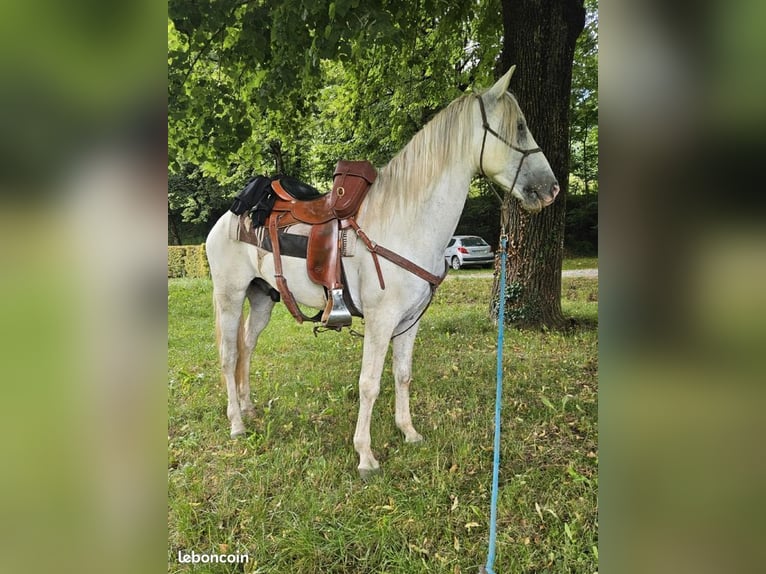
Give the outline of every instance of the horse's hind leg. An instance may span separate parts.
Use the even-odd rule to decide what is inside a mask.
[[[409,402],[409,393],[412,376],[412,362],[414,342],[420,323],[393,339],[393,367],[395,382],[395,421],[397,426],[405,436],[406,443],[422,442],[423,438],[415,429],[412,423]]]
[[[269,322],[275,303],[268,294],[256,286],[251,284],[248,288],[247,295],[250,304],[250,308],[244,332],[240,344],[236,374],[238,396],[241,413],[245,416],[252,417],[255,411],[250,395],[250,360],[260,334]]]
[[[227,416],[231,425],[231,436],[235,437],[245,433],[245,429],[240,408],[236,382],[236,371],[241,344],[240,337],[240,325],[243,309],[245,290],[230,292],[218,292],[214,290],[214,299],[216,310],[216,326],[219,352],[223,377],[227,391]]]

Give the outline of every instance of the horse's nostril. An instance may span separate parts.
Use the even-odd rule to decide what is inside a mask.
[[[554,198],[557,196],[560,190],[559,186],[557,182],[554,182],[551,188],[551,193]]]

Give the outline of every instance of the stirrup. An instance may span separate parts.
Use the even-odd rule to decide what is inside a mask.
[[[331,289],[327,304],[321,319],[322,325],[327,327],[338,328],[352,325],[352,316],[349,310],[346,306],[343,300],[343,289]]]

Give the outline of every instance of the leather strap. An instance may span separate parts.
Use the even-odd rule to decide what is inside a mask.
[[[279,180],[275,179],[271,183],[272,188],[279,198],[288,202],[289,203],[295,203],[294,199],[282,186]]]
[[[358,237],[360,237],[365,244],[368,250],[371,253],[376,270],[381,290],[385,290],[385,285],[377,254],[373,248],[375,244],[368,237],[362,229],[358,225],[353,218],[348,218],[348,219],[341,221],[341,228],[353,227]]]
[[[442,276],[438,276],[428,271],[422,267],[369,239],[365,232],[361,229],[353,218],[349,218],[343,222],[347,222],[348,226],[352,227],[365,244],[367,248],[373,255],[382,289],[385,289],[381,271],[377,260],[374,256],[379,255],[419,277],[427,282],[435,288],[439,286],[446,276],[446,265],[445,272]]]
[[[285,305],[290,312],[300,325],[304,320],[316,322],[321,316],[321,311],[316,317],[308,317],[300,310],[283,274],[281,256],[278,235],[277,233],[279,216],[275,214],[269,218],[269,232],[272,245],[272,251],[274,259],[275,277],[278,289]]]
[[[515,145],[496,131],[489,125],[482,96],[477,96],[479,104],[482,120],[482,126],[484,130],[480,155],[480,174],[488,180],[491,188],[502,204],[503,200],[493,187],[491,179],[487,177],[483,169],[483,157],[485,148],[487,133],[490,133],[512,149],[523,154],[517,167],[513,182],[509,189],[511,191],[514,189],[521,170],[522,165],[527,156],[539,152],[543,153],[541,148],[536,148],[524,149]]]

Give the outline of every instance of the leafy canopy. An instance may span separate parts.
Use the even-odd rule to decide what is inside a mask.
[[[499,1],[495,0],[469,1],[421,0],[417,2],[341,0],[325,3],[308,0],[260,0],[256,1],[170,0],[169,5],[168,36],[170,169],[176,172],[189,163],[199,166],[203,173],[227,182],[253,169],[269,171],[274,140],[291,163],[291,173],[312,179],[325,177],[339,157],[366,157],[379,164],[388,160],[437,111],[474,83],[485,85],[491,81],[495,57],[500,51]]]

